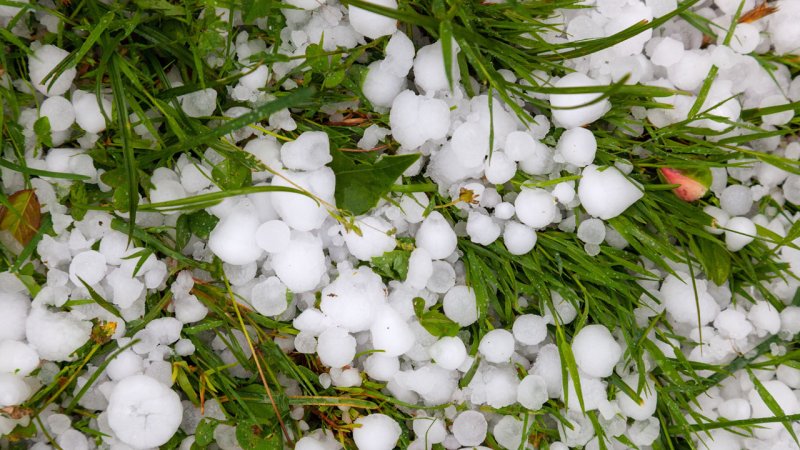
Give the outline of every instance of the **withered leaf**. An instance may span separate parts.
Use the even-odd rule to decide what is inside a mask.
[[[38,231],[41,224],[41,207],[35,192],[31,189],[17,191],[9,197],[10,209],[4,206],[0,206],[0,230],[7,231],[22,245],[26,245],[31,241]]]

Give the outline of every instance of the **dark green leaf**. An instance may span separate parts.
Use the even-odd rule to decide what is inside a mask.
[[[231,159],[227,159],[213,167],[211,175],[214,181],[224,190],[240,188],[246,185],[252,184],[252,175],[250,170],[243,165]]]
[[[52,147],[51,130],[49,119],[47,116],[43,116],[35,121],[34,126],[34,131],[38,141],[39,142],[48,147]]]
[[[323,82],[323,86],[329,88],[335,87],[342,83],[346,75],[346,71],[342,69],[336,70],[332,72],[328,73]]]
[[[243,5],[243,18],[245,22],[251,22],[262,17],[267,16],[272,5],[272,0],[244,0]]]
[[[411,154],[388,156],[384,156],[373,164],[361,162],[360,163],[339,151],[333,151],[333,161],[331,165],[336,175],[336,188],[335,195],[337,206],[358,215],[368,212],[386,194],[397,179],[419,158],[420,154]]]
[[[431,334],[436,337],[455,336],[460,330],[460,325],[447,317],[442,313],[431,309],[420,316],[420,324]]]
[[[195,436],[195,444],[200,448],[204,448],[209,445],[214,441],[213,433],[218,423],[217,421],[212,419],[204,418],[199,423],[196,429]]]
[[[79,221],[83,219],[87,211],[86,205],[88,204],[88,197],[85,184],[79,182],[77,183],[73,183],[70,187],[70,199],[71,207],[70,212],[74,219],[74,220]]]
[[[211,232],[220,220],[217,217],[210,214],[204,210],[201,210],[188,215],[189,221],[189,230],[195,235],[203,239],[207,239]]]
[[[393,279],[402,280],[406,278],[408,270],[408,263],[410,256],[410,252],[403,250],[395,250],[385,253],[381,256],[372,258],[372,267],[377,273],[386,278]]]
[[[186,246],[190,238],[192,233],[190,229],[190,218],[188,214],[182,214],[178,219],[176,223],[176,249],[180,251],[182,249]]]
[[[700,254],[698,256],[705,272],[709,279],[713,281],[716,285],[723,285],[727,280],[731,270],[731,258],[730,254],[724,246],[720,243],[715,243],[708,240],[701,240],[699,244],[700,248]]]

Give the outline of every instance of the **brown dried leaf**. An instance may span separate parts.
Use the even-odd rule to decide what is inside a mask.
[[[41,224],[41,206],[33,189],[17,191],[8,198],[12,208],[0,207],[0,230],[7,231],[23,246],[28,244],[38,231]]]
[[[779,8],[775,6],[769,6],[766,1],[764,1],[758,5],[751,10],[741,15],[738,21],[740,23],[751,23],[776,12]]]

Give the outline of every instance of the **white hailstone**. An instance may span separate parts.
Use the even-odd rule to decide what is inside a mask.
[[[452,265],[445,261],[432,261],[433,271],[426,285],[426,289],[434,293],[443,294],[455,286],[456,276],[455,271]]]
[[[50,432],[59,435],[65,432],[71,428],[72,422],[69,416],[62,414],[53,414],[48,416],[46,420]]]
[[[445,137],[450,127],[450,110],[448,105],[444,100],[423,97],[416,95],[413,91],[407,90],[400,93],[393,101],[390,113],[390,125],[394,139],[407,149],[416,149],[429,140],[437,140]]]
[[[578,238],[582,241],[589,244],[600,244],[604,241],[606,233],[606,229],[602,220],[592,218],[582,221],[578,227],[577,234]]]
[[[619,391],[617,395],[617,402],[622,414],[629,418],[640,421],[645,420],[652,416],[655,412],[657,404],[657,392],[653,383],[645,377],[646,382],[641,392],[638,391],[639,381],[639,375],[635,373],[623,378],[623,382],[635,392],[637,392],[641,401],[634,400],[623,391]]]
[[[724,233],[724,228],[730,218],[730,215],[721,209],[713,206],[707,205],[709,206],[704,207],[703,211],[712,218],[712,226],[708,226],[704,227],[705,230],[715,235],[719,235]]]
[[[577,127],[565,131],[560,137],[556,148],[563,158],[566,163],[579,167],[584,167],[592,163],[594,160],[597,148],[597,142],[593,133],[586,128]]]
[[[332,161],[329,139],[327,133],[320,131],[310,131],[304,132],[293,141],[284,143],[280,151],[281,161],[286,168],[294,170],[300,170],[311,171],[319,169]]]
[[[375,61],[368,66],[368,72],[364,79],[362,86],[362,91],[369,102],[375,106],[387,108],[391,106],[394,100],[406,87],[406,80],[405,76],[399,76],[384,67],[383,61]]]
[[[770,302],[762,301],[757,301],[751,308],[747,314],[747,318],[759,332],[759,336],[761,336],[765,333],[772,335],[776,334],[780,331],[781,325],[781,315]]]
[[[44,79],[56,66],[69,56],[69,52],[53,45],[44,45],[32,53],[28,59],[28,69],[31,81],[34,87],[40,92],[48,96],[61,95],[68,91],[77,73],[75,67],[69,68],[65,70],[56,78],[51,78],[44,83]]]
[[[167,202],[181,199],[186,197],[187,193],[183,186],[180,182],[172,180],[160,180],[153,183],[154,187],[150,190],[149,194],[151,202],[154,203]]]
[[[396,31],[391,37],[385,49],[385,58],[381,63],[382,68],[399,77],[405,77],[412,67],[415,53],[414,44],[406,34],[400,31]]]
[[[713,322],[714,326],[722,337],[733,339],[739,339],[746,338],[753,330],[753,326],[747,319],[746,315],[741,311],[734,309],[726,309],[719,313]]]
[[[788,386],[793,389],[800,389],[800,369],[784,364],[780,364],[776,370],[776,376],[778,380],[784,383]]]
[[[463,166],[469,168],[473,168],[478,167],[483,164],[485,159],[489,152],[489,147],[488,130],[484,130],[479,123],[473,122],[465,122],[456,128],[451,138],[451,144],[455,154],[458,158],[458,162]]]
[[[26,376],[39,366],[39,357],[37,352],[27,344],[23,342],[14,340],[1,340],[0,345],[0,373],[15,373],[22,376]]]
[[[746,217],[733,217],[726,223],[725,240],[728,250],[735,252],[740,250],[752,242],[757,234],[757,229],[753,221]]]
[[[639,186],[631,181],[615,167],[608,167],[600,170],[596,165],[591,165],[584,168],[578,187],[578,195],[583,207],[590,215],[604,220],[608,220],[621,214],[644,195]]]
[[[734,398],[723,401],[717,408],[717,411],[721,417],[730,420],[745,420],[750,418],[751,412],[750,402],[742,398]]]
[[[495,218],[502,220],[507,220],[513,218],[515,213],[513,204],[509,202],[502,202],[495,205],[494,210],[494,214]]]
[[[271,220],[262,224],[257,228],[255,238],[257,244],[260,248],[269,253],[278,253],[286,249],[290,243],[291,231],[287,225],[283,221],[277,220]]]
[[[526,225],[535,229],[540,229],[545,227],[551,223],[555,218],[557,209],[555,200],[549,191],[539,188],[532,189],[524,188],[516,198],[514,205],[517,218]]]
[[[487,333],[481,338],[478,349],[486,361],[493,363],[500,363],[508,361],[514,352],[514,337],[512,333],[503,329],[496,329]]]
[[[495,151],[486,162],[485,169],[485,176],[488,182],[492,184],[504,184],[513,178],[516,173],[517,167],[516,163],[512,160],[503,152],[499,151]]]
[[[439,91],[449,90],[441,39],[432,44],[423,47],[418,50],[413,66],[414,79],[416,84],[426,93],[433,93]],[[453,41],[451,55],[452,60],[451,71],[451,76],[454,86],[458,85],[460,78],[460,72],[458,68],[457,54],[460,47]]]
[[[373,353],[364,361],[364,371],[372,378],[379,381],[389,381],[398,372],[400,365],[399,358],[395,357],[387,356],[381,353]]]
[[[447,435],[445,424],[443,419],[430,417],[418,416],[413,419],[412,426],[413,431],[417,439],[427,443],[430,445],[433,444],[441,443],[446,439]]]
[[[523,345],[537,345],[545,340],[547,336],[547,320],[541,316],[530,314],[524,314],[516,318],[512,327],[512,331],[515,339]]]
[[[123,261],[122,259],[126,254],[129,248],[128,237],[126,234],[113,230],[109,230],[102,238],[100,242],[99,251],[106,259],[107,264],[114,265],[120,265]]]
[[[749,23],[741,23],[736,25],[732,38],[730,41],[730,48],[740,54],[748,54],[754,51],[759,44],[761,39],[759,28],[753,24]],[[724,37],[720,37],[720,41],[724,39]]]
[[[369,261],[373,258],[383,255],[385,252],[392,251],[396,246],[396,241],[393,235],[391,235],[392,226],[384,220],[376,217],[369,216],[362,219],[357,220],[356,225],[359,227],[360,235],[354,230],[349,230],[344,233],[344,238],[347,248],[353,256],[363,261]]]
[[[537,234],[532,228],[515,221],[510,221],[505,224],[503,235],[504,243],[508,251],[514,255],[522,255],[527,253],[533,249],[537,241]]]
[[[780,314],[780,320],[781,324],[780,329],[781,333],[791,336],[800,333],[800,307],[792,306],[788,306],[782,310]]]
[[[422,223],[416,234],[416,243],[417,247],[423,248],[428,251],[432,259],[443,259],[449,256],[456,250],[457,242],[457,237],[451,226],[443,216],[437,211],[432,211]]]
[[[683,56],[684,50],[683,43],[670,37],[665,37],[659,41],[659,42],[654,49],[651,58],[652,63],[658,65],[665,67],[669,67],[679,62]]]
[[[517,389],[517,401],[524,407],[530,410],[540,410],[544,404],[548,399],[548,389],[546,380],[541,376],[534,374],[530,374],[522,379]]]
[[[451,429],[456,440],[461,446],[468,447],[472,447],[480,445],[485,439],[488,428],[488,424],[485,417],[480,412],[472,410],[462,411],[454,420]]]
[[[247,73],[238,80],[241,84],[251,90],[256,91],[264,87],[269,77],[269,68],[265,65],[261,65],[253,69],[249,68],[243,71]]]
[[[359,450],[393,450],[401,434],[401,429],[398,423],[393,419],[386,415],[377,413],[360,417],[355,422],[359,427],[354,428],[352,435],[356,445]]]
[[[764,390],[768,391],[785,415],[791,415],[800,412],[800,402],[795,394],[787,385],[780,381],[776,380],[762,382]],[[753,388],[748,396],[752,411],[751,418],[757,418],[774,417],[775,415],[766,404],[757,390]],[[766,423],[754,430],[756,437],[763,439],[770,439],[776,436],[780,431],[784,429],[784,425],[778,421],[774,423]]]
[[[414,334],[406,321],[389,305],[384,305],[376,312],[373,323],[369,326],[374,350],[380,350],[385,356],[399,356],[407,352],[414,344],[416,339]]]
[[[251,208],[241,207],[236,207],[220,220],[210,234],[208,244],[208,248],[225,263],[236,265],[243,265],[252,263],[258,260],[264,253],[257,243],[255,238],[257,230],[260,224],[257,216]]]
[[[320,310],[336,324],[351,332],[363,331],[369,329],[374,320],[379,309],[386,301],[385,287],[380,277],[367,266],[362,266],[356,270],[348,268],[341,269],[340,265],[340,275],[331,283],[324,288],[321,293]]]
[[[380,37],[390,35],[397,30],[397,20],[387,16],[372,12],[353,6],[348,6],[348,16],[349,22],[355,31],[371,39],[376,39]],[[397,9],[397,0],[368,0],[369,3],[388,8]]]
[[[610,108],[610,102],[606,99],[596,101],[603,95],[599,93],[585,93],[583,94],[550,94],[550,101],[553,117],[558,124],[568,129],[577,127],[591,123],[602,117]],[[579,72],[575,72],[565,76],[557,81],[552,87],[556,88],[586,87],[599,86],[603,84]]]
[[[177,97],[182,109],[187,116],[195,118],[211,116],[216,109],[217,91],[211,88],[196,91]]]
[[[708,74],[712,64],[711,58],[709,54],[698,50],[690,50],[683,52],[681,59],[676,63],[668,67],[667,70],[669,80],[676,88],[692,91],[699,87]]]
[[[517,418],[512,416],[503,416],[495,425],[493,429],[493,435],[498,444],[504,448],[510,450],[516,450],[525,444],[525,440],[523,436],[523,422]]]
[[[171,389],[155,379],[145,375],[135,375],[118,382],[110,394],[107,412],[108,425],[120,441],[136,449],[143,449],[163,445],[173,436],[180,426],[183,416],[183,409],[179,396]]]
[[[176,298],[174,302],[175,314],[176,318],[183,323],[193,323],[202,320],[207,315],[208,311],[207,307],[200,302],[194,294],[189,296],[181,297]]]
[[[43,101],[40,107],[40,116],[48,118],[50,125],[51,131],[58,132],[67,130],[75,121],[75,111],[71,102],[62,96],[52,96]]]
[[[328,216],[328,212],[326,206],[319,203],[314,199],[293,192],[274,192],[270,194],[272,205],[282,220],[293,229],[303,231],[309,231],[319,228]],[[274,176],[271,182],[271,186],[298,188],[308,191],[322,200],[329,203],[334,204],[335,174],[329,167],[324,167],[315,171],[307,172],[284,172],[285,179],[280,176]]]
[[[131,350],[125,350],[110,361],[106,368],[106,373],[111,380],[118,381],[143,372],[144,368],[142,357]]]
[[[652,417],[644,421],[636,421],[628,428],[628,434],[634,444],[641,447],[646,446],[650,446],[658,437],[660,433],[660,423],[658,419],[654,417]],[[726,448],[736,448],[734,446]],[[713,434],[716,430],[710,432]]]
[[[473,290],[467,286],[459,285],[452,288],[446,293],[442,302],[445,315],[450,319],[457,323],[462,327],[466,327],[478,320],[478,314],[475,294]]]
[[[777,3],[778,11],[770,17],[768,28],[770,38],[777,54],[792,54],[797,55],[799,51],[797,43],[800,41],[800,31],[797,26],[797,16],[799,9],[796,2],[789,0],[781,0]]]
[[[150,321],[145,328],[150,335],[155,338],[158,344],[166,345],[170,345],[178,341],[183,324],[177,319],[170,317],[165,317]]]
[[[25,325],[28,344],[36,350],[41,358],[53,361],[62,361],[71,360],[70,355],[89,339],[92,326],[91,322],[78,320],[73,316],[64,312],[53,313],[41,308],[34,308],[28,316]]]
[[[288,308],[287,292],[287,288],[278,277],[272,276],[254,285],[251,293],[250,302],[258,313],[267,316],[276,316],[281,314]]]
[[[609,377],[612,373],[614,367],[622,356],[622,349],[605,326],[596,324],[583,327],[574,337],[571,346],[577,366],[587,375],[598,378]]]
[[[501,230],[500,225],[493,221],[491,217],[486,214],[472,210],[469,214],[467,222],[466,230],[472,242],[482,245],[488,245],[495,241],[500,236]]]
[[[248,141],[244,148],[245,151],[255,156],[262,163],[271,168],[276,170],[281,168],[280,155],[281,146],[279,142],[270,136],[258,138]]]
[[[89,445],[87,437],[79,431],[73,429],[69,429],[57,437],[56,442],[62,449],[77,450],[89,450]]]
[[[26,320],[30,308],[31,300],[24,295],[19,293],[0,291],[0,310],[3,312],[0,315],[0,340],[24,340],[26,332]]]
[[[101,97],[99,102],[96,94],[78,90],[72,93],[72,104],[74,108],[76,122],[80,128],[90,133],[98,134],[106,129],[106,119],[112,117],[112,103],[104,97]]]
[[[513,131],[506,136],[505,144],[503,145],[504,153],[513,161],[522,161],[531,158],[534,154],[536,146],[541,144],[529,133],[520,131]]]
[[[719,306],[707,290],[707,281],[698,279],[693,281],[687,273],[678,273],[679,278],[671,274],[667,276],[662,285],[659,292],[666,310],[677,322],[689,325],[705,325],[713,321],[719,312]],[[700,317],[698,319],[698,308]]]
[[[326,450],[329,448],[323,443],[311,436],[307,436],[298,440],[295,444],[294,450]]]
[[[126,269],[120,268],[110,272],[106,279],[109,286],[112,290],[112,300],[114,304],[123,309],[127,309],[133,305],[135,301],[139,299],[144,291],[145,285],[139,279],[132,277],[130,272]]]
[[[750,210],[753,204],[753,197],[751,189],[748,187],[740,185],[732,185],[725,188],[720,196],[720,205],[725,212],[732,216],[739,216],[746,215]]]
[[[325,258],[323,251],[322,241],[311,233],[298,231],[292,232],[289,246],[281,252],[270,255],[270,262],[278,278],[294,293],[306,292],[317,286],[326,271]]]
[[[345,329],[338,327],[330,327],[321,333],[317,340],[317,353],[321,362],[327,366],[334,368],[340,368],[351,363],[356,353],[356,340]]]
[[[428,251],[422,248],[415,248],[411,253],[409,257],[407,274],[405,284],[416,290],[420,290],[424,289],[433,274],[433,263]]]
[[[463,341],[457,337],[442,337],[428,348],[428,354],[438,366],[446,370],[454,370],[461,366],[468,357],[466,347]]]
[[[94,250],[87,250],[74,256],[70,264],[69,271],[69,275],[70,281],[77,286],[83,287],[81,280],[91,286],[95,285],[101,281],[105,276],[107,270],[106,259],[104,255]]]
[[[0,373],[0,408],[19,405],[28,399],[32,392],[30,386],[26,383],[21,375],[6,373]]]
[[[765,115],[762,116],[762,123],[767,125],[780,126],[789,123],[794,117],[794,111],[790,108],[789,110]],[[759,108],[765,108],[782,105],[789,103],[785,96],[781,95],[773,95],[763,98],[759,104]],[[762,185],[766,185],[760,172],[758,178]],[[767,163],[762,163],[762,166],[773,167]]]

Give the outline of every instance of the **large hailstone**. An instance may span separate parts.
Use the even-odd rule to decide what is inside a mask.
[[[624,175],[615,167],[600,169],[594,165],[589,165],[583,170],[581,179],[578,188],[578,195],[582,205],[587,212],[594,217],[606,220],[613,218],[621,214],[644,195],[641,189]]]
[[[36,350],[42,359],[54,361],[67,361],[72,360],[72,353],[82,346],[91,336],[92,322],[80,320],[66,312],[51,312],[43,308],[34,308],[28,317],[26,323],[26,335],[28,344]]]
[[[257,261],[264,252],[256,243],[256,231],[260,224],[259,220],[254,211],[248,208],[237,207],[229,214],[221,219],[209,236],[209,249],[224,262],[235,265],[245,265]]]
[[[135,375],[124,379],[115,386],[111,393],[107,412],[109,425],[119,440],[136,449],[142,449],[160,446],[164,444],[174,435],[181,423],[183,414],[183,409],[179,396],[171,389],[155,379],[145,375]]]
[[[580,94],[550,94],[550,100],[553,118],[563,127],[569,129],[592,123],[602,117],[610,108],[610,103],[607,99],[597,100],[603,95],[600,93],[584,93]],[[555,88],[587,87],[598,86],[602,84],[582,73],[577,72],[566,75],[554,84]]]
[[[28,61],[28,68],[31,82],[38,91],[48,96],[61,95],[68,91],[77,73],[75,67],[64,70],[58,78],[51,78],[44,82],[45,77],[60,63],[69,56],[69,52],[53,45],[44,45],[30,55]]]
[[[590,376],[600,378],[611,376],[614,367],[620,359],[622,355],[622,349],[605,326],[601,325],[589,325],[582,328],[573,339],[572,345],[572,349],[577,366],[585,373]]]

